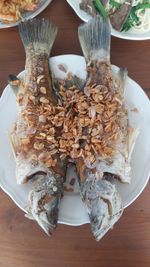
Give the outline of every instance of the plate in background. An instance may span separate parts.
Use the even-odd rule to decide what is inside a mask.
[[[132,29],[127,32],[122,32],[116,31],[116,30],[112,28],[111,31],[112,36],[113,36],[124,39],[131,40],[149,40],[150,38],[150,31],[144,33],[140,33],[138,32],[132,31]],[[85,22],[88,22],[89,19],[91,19],[91,16],[82,10],[80,9],[79,5],[81,1],[82,0],[66,0],[71,7],[72,7],[75,12],[79,17],[79,18]]]
[[[41,13],[52,1],[53,0],[41,0],[39,4],[38,3],[38,7],[35,11],[29,12],[30,11],[26,12],[28,11],[22,13],[23,20],[24,19],[31,19],[35,17]],[[0,19],[0,29],[4,28],[8,28],[16,26],[20,23],[21,20],[16,21],[18,22],[12,23],[3,23]]]

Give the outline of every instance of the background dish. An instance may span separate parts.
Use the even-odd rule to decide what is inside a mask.
[[[112,36],[113,36],[124,39],[133,40],[149,40],[150,38],[150,32],[141,33],[137,33],[133,31],[132,30],[132,29],[127,32],[121,32],[117,31],[112,28],[111,31]],[[89,19],[91,19],[91,16],[87,14],[87,13],[80,9],[79,5],[80,1],[81,0],[66,0],[71,7],[72,7],[75,12],[79,17],[79,18],[85,22],[88,22]]]
[[[149,100],[140,86],[128,77],[127,81],[125,94],[127,106],[129,113],[129,118],[131,126],[140,128],[140,133],[133,153],[131,162],[132,170],[132,181],[130,185],[123,185],[116,181],[117,187],[123,200],[124,208],[131,204],[140,194],[145,187],[149,179],[150,169],[150,137],[149,139],[150,131],[150,109]],[[15,178],[15,161],[14,161],[10,145],[8,139],[7,132],[11,131],[14,120],[15,121],[17,110],[16,101],[10,86],[7,86],[4,91],[0,100],[0,123],[1,127],[0,136],[1,143],[0,156],[0,184],[3,189],[24,212],[26,210],[27,196],[30,186],[31,185],[17,185]],[[88,217],[79,196],[77,184],[76,185],[74,193],[66,193],[61,203],[59,218],[60,223],[71,225],[80,225],[89,222]],[[65,78],[66,74],[58,68],[58,64],[65,64],[68,68],[68,70],[84,79],[86,76],[86,65],[83,57],[74,55],[62,55],[50,59],[50,63],[52,71],[56,77]],[[68,170],[68,178],[75,177],[75,173]],[[115,72],[118,68],[113,65],[113,69]],[[137,108],[138,112],[130,111],[135,108]],[[24,75],[23,71],[20,76]]]
[[[52,1],[53,0],[41,0],[39,4],[38,5],[38,9],[34,10],[36,11],[30,12],[24,12],[22,15],[23,19],[31,19],[35,17],[43,11]],[[19,24],[21,20],[18,21],[14,23],[2,23],[4,22],[0,21],[0,29],[5,28],[13,27],[18,25]]]

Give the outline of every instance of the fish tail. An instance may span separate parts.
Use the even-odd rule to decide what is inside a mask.
[[[79,39],[83,52],[84,55],[87,61],[93,60],[96,59],[109,59],[110,57],[110,47],[111,33],[109,20],[100,16],[96,16],[96,17],[91,19],[88,23],[85,23],[79,26],[78,31],[78,35]]]
[[[32,49],[36,52],[43,52],[49,55],[50,52],[53,44],[55,40],[57,33],[57,28],[53,23],[46,19],[41,19],[37,18],[39,19],[34,19],[25,21],[20,23],[19,26],[19,31],[22,41],[26,51],[28,49],[26,48]]]
[[[120,68],[119,71],[118,76],[119,74],[120,81],[124,92],[125,87],[125,83],[128,75],[128,71],[127,68]]]

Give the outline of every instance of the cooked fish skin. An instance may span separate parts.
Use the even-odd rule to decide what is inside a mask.
[[[21,87],[19,81],[18,84],[14,82],[19,80],[15,76],[9,76],[9,81],[14,90],[17,89],[16,91],[18,107],[18,115],[11,138],[16,157],[16,174],[18,184],[31,183],[31,190],[28,197],[27,216],[37,221],[38,223],[48,235],[51,235],[57,225],[59,206],[61,198],[63,194],[63,184],[65,179],[66,167],[65,162],[60,161],[59,157],[55,156],[55,160],[56,164],[52,166],[47,165],[46,162],[41,160],[42,157],[49,157],[51,146],[45,138],[41,148],[40,146],[41,142],[36,143],[36,133],[41,131],[47,124],[47,120],[39,120],[39,109],[44,107],[51,108],[55,107],[57,104],[57,98],[53,90],[51,77],[49,69],[49,55],[57,33],[57,27],[52,23],[45,19],[35,19],[23,22],[19,26],[20,35],[25,49],[26,55],[25,77]]]

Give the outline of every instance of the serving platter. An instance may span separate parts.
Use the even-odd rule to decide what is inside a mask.
[[[140,86],[134,81],[128,77],[126,84],[125,96],[127,109],[129,114],[129,122],[131,126],[139,129],[140,131],[131,159],[132,175],[132,179],[131,184],[122,184],[117,181],[115,181],[118,190],[122,198],[124,208],[130,205],[141,193],[144,189],[149,179],[150,169],[150,123],[150,103],[148,98]],[[28,193],[31,187],[31,184],[23,185],[17,185],[15,177],[15,163],[8,136],[8,133],[10,133],[16,118],[17,112],[17,106],[15,97],[9,85],[4,90],[0,100],[0,123],[1,127],[0,136],[0,185],[2,188],[23,211],[26,212],[27,201]],[[78,187],[77,177],[74,166],[70,166],[68,169],[67,176],[66,189],[68,187],[72,178],[75,178],[75,185],[72,192],[65,192],[61,202],[59,216],[59,223],[76,226],[90,222],[89,221],[88,216],[80,197]],[[70,72],[86,80],[86,64],[84,59],[82,56],[72,55],[62,55],[60,56],[52,57],[50,60],[50,67],[52,72],[55,77],[63,79],[65,78],[68,72]],[[63,64],[67,70],[66,74],[61,69],[59,64]],[[118,67],[112,66],[113,71],[117,73]],[[25,72],[24,71],[19,74],[19,77],[24,77]]]

